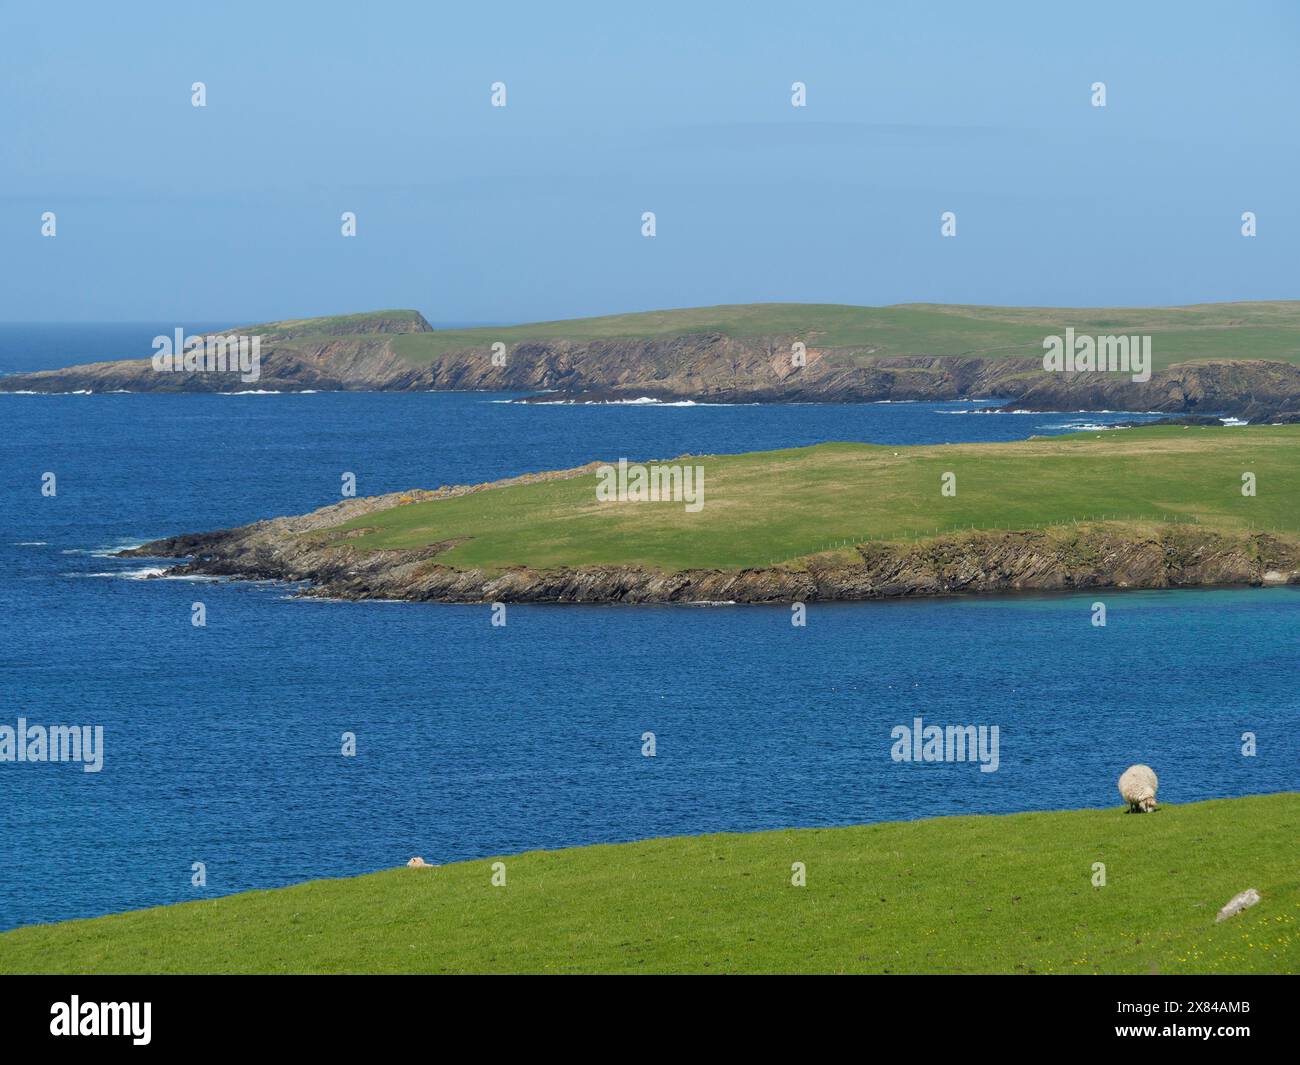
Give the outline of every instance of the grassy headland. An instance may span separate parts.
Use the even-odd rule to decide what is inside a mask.
[[[775,337],[802,339],[812,347],[868,349],[877,356],[1042,356],[1042,338],[1072,325],[1078,333],[1152,335],[1155,369],[1182,361],[1212,359],[1264,359],[1300,362],[1300,301],[1269,301],[1152,308],[1022,308],[921,304],[874,307],[830,304],[749,304],[677,309],[484,328],[437,330],[403,335],[394,342],[394,349],[415,364],[425,364],[453,350],[488,347],[497,340],[506,344],[659,338],[716,333],[739,339]]]
[[[442,565],[493,571],[519,565],[537,569],[602,565],[636,565],[666,570],[759,567],[872,541],[914,540],[966,529],[1030,529],[1078,521],[1112,520],[1140,527],[1187,522],[1222,531],[1267,530],[1292,540],[1300,535],[1300,426],[1213,428],[1169,426],[1032,439],[1013,443],[905,447],[841,443],[763,453],[699,456],[669,461],[704,467],[704,507],[696,514],[673,502],[610,503],[596,501],[594,473],[536,483],[495,487],[460,496],[389,507],[312,535],[362,551],[453,544],[437,556]],[[948,471],[956,475],[956,496],[941,496],[941,479]],[[1244,472],[1256,475],[1257,495],[1242,496]]]
[[[434,330],[416,310],[393,310],[240,326],[237,332],[261,337],[259,378],[247,382],[217,370],[157,373],[148,359],[103,362],[0,378],[0,392],[408,391],[477,390],[545,393],[538,401],[599,401],[640,398],[703,398],[711,402],[823,403],[994,398],[1037,410],[1116,410],[1230,414],[1256,422],[1300,419],[1300,302],[1257,302],[1166,308],[1010,308],[921,304],[879,307],[814,304],[754,304],[669,310],[506,326]],[[1152,362],[1135,381],[1128,372],[1056,373],[1043,369],[1043,338],[1072,329],[1081,336],[1149,337]],[[794,359],[799,342],[806,360]]]
[[[0,973],[322,973],[595,972],[626,973],[837,972],[894,973],[1294,973],[1300,970],[1300,881],[1291,844],[1300,834],[1300,794],[1285,793],[1162,807],[1150,815],[1128,816],[1118,809],[955,817],[855,827],[677,838],[526,854],[419,869],[398,868],[352,879],[328,880],[81,921],[19,929],[0,936]],[[1230,897],[1249,886],[1260,891],[1262,903],[1218,925],[1214,914]],[[491,865],[505,862],[506,886],[493,887]],[[795,861],[806,865],[806,887],[790,884]],[[1105,887],[1092,886],[1097,862],[1105,864]]]

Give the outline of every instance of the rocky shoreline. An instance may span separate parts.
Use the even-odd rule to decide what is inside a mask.
[[[312,321],[243,328],[245,332],[263,330],[259,378],[248,383],[227,372],[159,373],[147,359],[100,363],[0,377],[0,392],[69,393],[75,392],[402,391],[472,390],[533,393],[525,402],[558,403],[626,402],[641,399],[711,403],[827,403],[1001,399],[1005,410],[1150,412],[1231,416],[1258,422],[1300,418],[1300,365],[1280,361],[1223,359],[1186,362],[1156,371],[1143,383],[1117,373],[1047,373],[1039,357],[951,355],[885,355],[869,347],[807,347],[805,365],[790,365],[790,336],[742,337],[704,333],[644,339],[522,341],[510,346],[501,365],[487,348],[462,347],[437,353],[427,364],[409,361],[399,350],[403,336],[432,332],[430,325],[416,312],[322,326]]]
[[[1084,590],[1300,584],[1300,545],[1265,533],[1226,533],[1189,525],[1142,526],[1104,522],[1021,530],[961,532],[915,542],[867,542],[846,551],[812,556],[787,564],[737,570],[691,569],[668,572],[633,566],[599,566],[537,570],[519,566],[496,572],[452,567],[437,561],[450,542],[411,550],[363,550],[310,535],[405,499],[445,498],[490,487],[475,485],[346,501],[303,516],[262,521],[240,528],[165,538],[119,553],[124,557],[173,558],[184,560],[166,574],[305,583],[300,595],[351,600],[375,599],[454,603],[570,603],[574,604],[801,603],[955,595]],[[585,467],[532,478],[567,477],[591,470]]]

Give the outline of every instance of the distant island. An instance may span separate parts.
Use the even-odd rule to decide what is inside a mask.
[[[1300,426],[1214,427],[1170,425],[1000,443],[901,447],[838,443],[763,453],[679,457],[664,463],[632,463],[614,458],[570,470],[525,475],[498,482],[347,499],[304,516],[279,518],[235,529],[170,537],[128,551],[124,555],[186,559],[173,573],[308,582],[304,595],[454,602],[651,603],[783,603],[1022,591],[1300,583]]]
[[[92,364],[0,377],[0,392],[143,392],[483,390],[539,393],[531,402],[619,402],[639,399],[736,403],[1000,399],[1012,410],[1100,410],[1224,415],[1258,421],[1300,420],[1300,300],[1145,309],[1009,308],[915,304],[883,307],[807,304],[756,304],[659,311],[501,327],[435,331],[417,311],[401,310],[235,326],[229,332],[260,338],[260,370],[255,380],[218,372],[160,373],[148,358]],[[1121,373],[1045,371],[1043,341],[1068,329],[1088,337],[1149,338],[1152,357],[1148,380]]]

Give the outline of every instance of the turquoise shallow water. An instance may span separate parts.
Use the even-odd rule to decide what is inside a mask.
[[[360,494],[485,479],[623,455],[641,459],[850,439],[897,443],[1013,438],[1106,419],[1097,415],[969,415],[959,403],[820,407],[541,407],[504,404],[490,395],[0,396],[0,485],[0,721],[103,725],[104,770],[88,775],[74,765],[0,763],[0,928],[193,898],[191,862],[207,863],[208,895],[395,866],[416,853],[435,862],[528,849],[673,834],[848,823],[958,813],[1116,805],[1115,777],[1134,760],[1157,767],[1164,802],[1300,788],[1295,670],[1300,594],[1296,589],[1148,592],[813,606],[805,629],[792,628],[787,608],[510,607],[506,628],[490,627],[488,607],[294,601],[280,585],[137,579],[147,564],[104,557],[106,548],[165,534],[222,527],[333,502],[342,471],[357,473]],[[922,722],[999,726],[999,767],[891,761],[892,728]],[[1092,627],[1090,605],[1100,597],[1110,608],[1106,629]],[[41,497],[40,475],[58,473],[58,497]],[[342,732],[357,734],[356,758],[339,756]],[[206,605],[207,628],[189,624],[194,600]],[[641,756],[644,732],[656,733],[657,757]],[[1256,757],[1239,752],[1244,731],[1257,735]]]

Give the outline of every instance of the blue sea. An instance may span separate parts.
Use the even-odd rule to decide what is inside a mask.
[[[359,495],[469,482],[604,459],[648,459],[848,440],[898,444],[1006,440],[1121,420],[1119,415],[980,414],[964,403],[818,406],[519,405],[497,394],[0,395],[0,723],[103,725],[104,769],[87,774],[76,764],[0,763],[0,929],[392,867],[416,854],[436,863],[534,849],[682,834],[844,824],[965,813],[1117,806],[1116,776],[1135,760],[1157,767],[1164,802],[1300,788],[1295,661],[1300,648],[1300,591],[1293,589],[1144,592],[816,605],[797,629],[787,607],[509,607],[506,627],[491,627],[489,606],[303,601],[279,584],[148,579],[150,562],[110,558],[112,549],[167,534],[227,527],[336,502],[342,473],[356,473]],[[999,726],[999,769],[983,774],[977,764],[908,764],[890,760],[892,728],[922,722]],[[1092,626],[1091,604],[1107,602],[1108,626]],[[191,886],[193,862],[206,864],[207,888]],[[340,755],[342,733],[356,734],[356,757]],[[195,601],[206,605],[206,628],[190,625]],[[57,496],[41,495],[43,473],[57,475]],[[1257,755],[1241,755],[1242,733],[1256,734]],[[655,733],[656,757],[642,756],[643,733]]]

